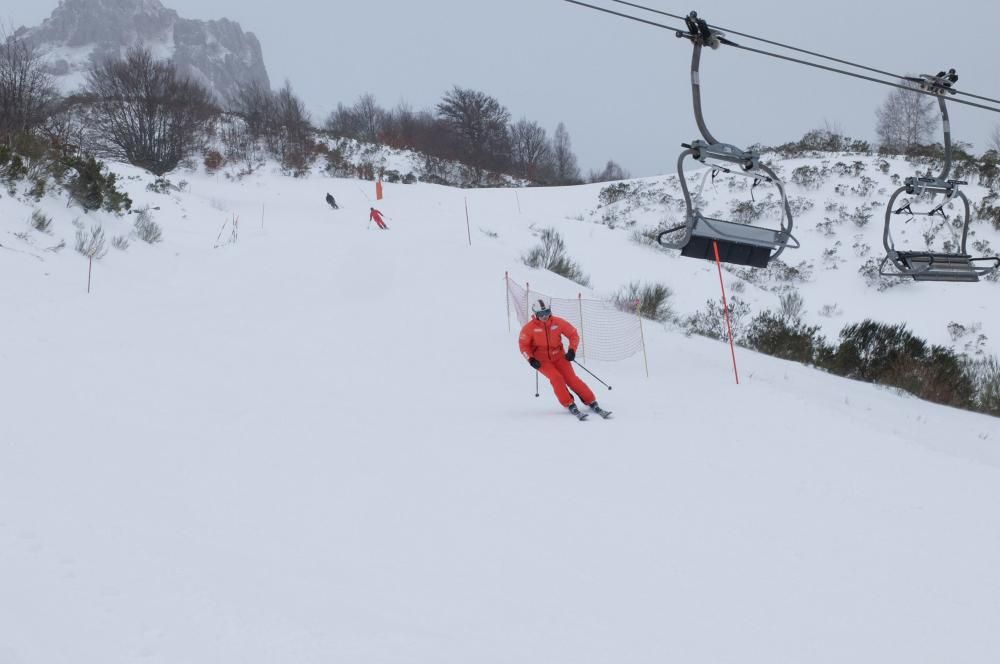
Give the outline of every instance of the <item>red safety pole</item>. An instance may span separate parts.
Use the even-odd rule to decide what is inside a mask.
[[[718,270],[723,301],[725,318],[727,326],[735,378],[737,386],[739,383],[739,378],[736,361],[733,335],[728,307],[721,268],[721,262],[718,248],[717,241],[713,240],[714,252]]]
[[[89,257],[88,272],[88,278],[87,293],[89,294],[91,291],[91,279],[92,267],[93,257],[91,256]]]

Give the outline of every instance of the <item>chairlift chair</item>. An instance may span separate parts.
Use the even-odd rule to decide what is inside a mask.
[[[782,182],[769,167],[761,162],[757,153],[717,141],[708,130],[702,113],[699,70],[702,47],[718,48],[719,44],[732,44],[722,33],[711,29],[704,19],[699,19],[695,11],[686,16],[688,32],[676,32],[677,36],[689,39],[694,46],[691,67],[692,94],[695,118],[703,139],[682,145],[685,149],[678,158],[677,169],[686,207],[685,224],[662,231],[657,237],[658,244],[668,248],[680,249],[683,256],[711,260],[716,260],[715,248],[721,262],[764,268],[787,247],[798,248],[800,243],[791,235],[793,221],[790,208]],[[755,185],[760,182],[773,184],[780,194],[782,218],[779,230],[705,216],[698,207],[689,190],[684,171],[684,160],[689,157],[711,168],[712,174],[719,172],[751,178]]]
[[[941,113],[944,136],[944,164],[941,174],[937,178],[917,176],[906,178],[902,186],[893,193],[887,205],[883,238],[886,254],[879,267],[880,276],[910,278],[916,281],[977,282],[980,277],[1000,269],[1000,257],[973,257],[967,251],[967,237],[971,220],[970,203],[960,187],[968,182],[949,178],[952,154],[950,123],[944,94],[956,94],[951,86],[958,78],[953,68],[947,72],[906,79],[919,85],[921,89],[936,95]],[[961,202],[959,213],[961,217],[961,239],[954,251],[910,251],[897,249],[891,235],[891,225],[894,219],[905,215],[904,224],[919,216],[934,217],[940,215],[944,224],[949,224],[946,205],[957,200]],[[904,194],[911,196],[944,196],[927,211],[913,209],[913,201],[904,197],[897,206],[897,199]]]

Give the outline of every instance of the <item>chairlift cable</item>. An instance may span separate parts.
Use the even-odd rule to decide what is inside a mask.
[[[903,77],[896,74],[819,53],[759,37],[709,23],[710,28],[723,32],[727,35],[733,35],[740,36],[783,48],[826,59],[861,69],[898,79]],[[639,9],[676,18],[683,18],[669,13],[623,0],[609,0],[616,3],[630,6]]]
[[[567,2],[617,16],[664,29],[682,33],[686,31],[685,29],[680,29],[636,17],[631,15],[618,12],[576,0],[564,0]]]
[[[793,57],[734,43],[727,40],[727,45],[743,50],[852,77],[872,82],[937,98],[939,94],[918,88],[880,79]],[[583,2],[579,0],[564,0],[567,2],[656,27],[673,31],[678,36],[684,37],[688,34],[686,29],[679,29],[659,23]],[[951,98],[950,102],[971,106],[993,112],[1000,113],[1000,108],[963,100]],[[996,100],[955,90],[948,91],[963,94],[985,100],[1000,103],[1000,100]],[[887,74],[894,78],[906,80],[907,77],[899,77],[893,74]],[[610,0],[627,4],[624,0]],[[872,69],[858,66],[859,68]],[[657,12],[649,8],[649,11]]]
[[[911,77],[896,74],[865,65],[860,64],[812,51],[751,35],[726,28],[710,24],[711,28],[730,34],[744,37],[783,48],[847,65],[900,80],[910,80]],[[949,92],[999,104],[1000,100],[971,93],[957,90],[949,90]],[[617,2],[622,0],[611,0]]]
[[[613,2],[624,5],[643,10],[653,13],[681,20],[685,20],[686,17],[655,9],[623,0],[610,0]]]
[[[720,31],[728,35],[733,35],[743,37],[789,50],[817,57],[900,80],[910,78],[904,76],[847,60],[830,56],[817,52],[771,40],[709,23],[710,28]],[[616,3],[647,11],[653,13],[683,20],[684,17],[624,0],[609,0]],[[967,92],[955,90],[953,93],[999,104],[1000,100]]]
[[[734,43],[729,45],[739,49],[764,55],[852,77],[933,97],[938,98],[939,94],[910,86],[880,79],[804,60]],[[963,100],[951,98],[949,102],[971,106],[994,112],[1000,113],[1000,108]]]

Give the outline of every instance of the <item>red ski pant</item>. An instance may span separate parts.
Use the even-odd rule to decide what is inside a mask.
[[[596,400],[594,393],[575,373],[571,364],[562,356],[553,361],[542,361],[539,370],[551,383],[554,393],[561,404],[566,407],[575,401],[570,393],[569,389],[576,393],[584,403],[588,405]]]

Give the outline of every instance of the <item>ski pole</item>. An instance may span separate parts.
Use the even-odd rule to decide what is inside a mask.
[[[535,398],[539,397],[539,385],[538,372],[536,369],[536,375],[535,373],[536,379],[536,387]]]
[[[579,366],[583,369],[589,374],[597,380],[604,385],[610,390],[613,388],[602,380],[592,372],[574,359],[573,362]]]

